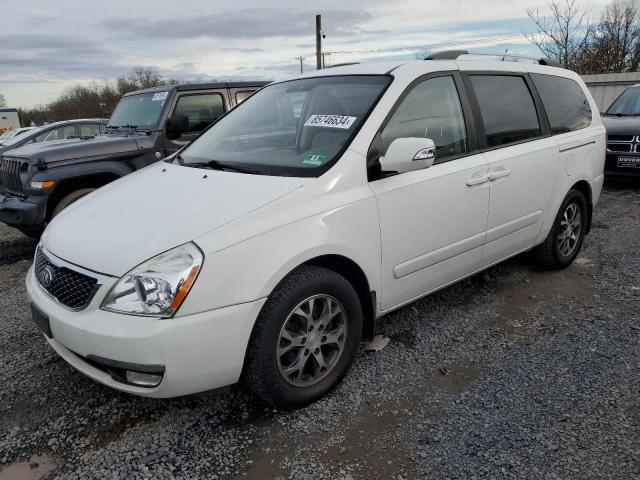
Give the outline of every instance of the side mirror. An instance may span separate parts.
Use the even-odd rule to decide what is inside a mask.
[[[189,121],[187,115],[174,115],[168,119],[167,124],[167,137],[173,140],[178,138],[184,133],[188,130],[188,123]]]
[[[392,141],[387,150],[385,156],[380,158],[381,168],[383,172],[391,172],[404,173],[430,167],[434,163],[436,152],[436,147],[434,141],[428,138],[411,137],[409,138],[399,138]]]

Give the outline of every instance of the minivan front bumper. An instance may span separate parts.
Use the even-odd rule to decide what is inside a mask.
[[[99,292],[84,311],[72,311],[55,302],[38,284],[32,267],[28,273],[26,283],[29,297],[34,307],[48,317],[52,338],[45,337],[53,349],[72,366],[94,380],[116,389],[138,395],[157,398],[175,397],[223,387],[238,382],[241,373],[246,349],[253,325],[266,299],[171,319],[158,319],[108,312],[98,309],[105,292]],[[157,369],[163,377],[156,387],[142,387],[125,382],[109,365],[119,367],[131,365],[134,370]],[[103,285],[101,289],[108,289],[111,285]]]

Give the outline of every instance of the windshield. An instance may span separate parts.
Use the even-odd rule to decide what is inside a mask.
[[[183,164],[234,169],[272,175],[305,176],[318,176],[328,169],[347,146],[374,106],[391,79],[387,76],[338,76],[295,80],[268,86],[254,94],[220,120],[180,153]]]
[[[34,128],[32,129],[26,130],[15,136],[7,140],[2,142],[3,147],[13,145],[33,137],[35,133],[41,130],[41,128]]]
[[[127,96],[123,97],[116,107],[108,123],[107,128],[123,128],[132,129],[151,130],[155,129],[164,106],[169,96],[167,91],[163,92],[157,92]]]
[[[610,115],[631,116],[640,115],[640,87],[633,87],[628,89],[624,92],[614,101],[606,112],[606,115]]]

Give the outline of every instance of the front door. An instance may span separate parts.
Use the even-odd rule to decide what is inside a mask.
[[[381,151],[382,156],[393,139],[405,137],[423,137],[432,139],[437,147],[435,164],[426,169],[375,179],[370,184],[376,196],[379,210],[382,253],[382,281],[381,302],[382,310],[389,310],[457,280],[475,271],[480,263],[489,203],[489,188],[485,179],[488,173],[487,162],[483,155],[475,150],[465,119],[471,122],[469,109],[461,103],[459,91],[464,91],[456,73],[426,79],[411,89],[380,133]]]

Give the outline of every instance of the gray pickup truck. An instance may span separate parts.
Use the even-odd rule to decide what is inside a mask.
[[[237,82],[229,83],[173,85],[132,92],[122,98],[111,116],[104,135],[30,144],[7,152],[0,157],[0,220],[35,238],[39,237],[48,221],[70,204],[101,186],[168,156],[185,146],[221,116],[268,82]]]

